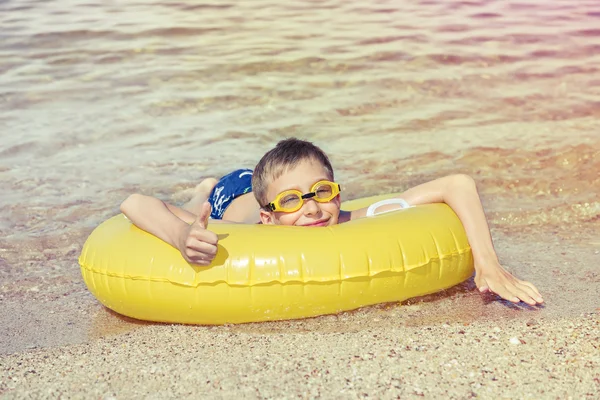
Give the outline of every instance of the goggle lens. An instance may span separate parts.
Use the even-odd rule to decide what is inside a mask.
[[[284,197],[280,199],[277,203],[278,208],[282,209],[283,210],[292,209],[296,209],[300,207],[298,207],[303,201],[303,200],[300,195],[296,193],[291,193],[293,194],[288,194]]]
[[[320,198],[323,201],[330,201],[332,198],[333,189],[333,184],[331,183],[324,183],[319,185],[316,189],[314,189],[315,195],[317,202]]]

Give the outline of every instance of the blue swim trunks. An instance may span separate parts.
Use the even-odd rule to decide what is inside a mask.
[[[252,192],[251,178],[252,179],[253,170],[249,169],[239,169],[222,177],[214,187],[209,196],[208,200],[211,205],[212,209],[210,217],[213,219],[222,219],[224,212],[234,199],[244,194]]]

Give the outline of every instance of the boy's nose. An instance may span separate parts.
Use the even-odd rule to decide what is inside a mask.
[[[306,199],[304,200],[303,211],[304,215],[317,215],[320,209],[317,203],[314,199]]]

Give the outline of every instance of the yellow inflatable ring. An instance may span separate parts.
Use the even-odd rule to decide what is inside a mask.
[[[473,272],[473,258],[462,224],[452,210],[444,203],[411,208],[357,220],[327,228],[307,228],[280,226],[231,224],[209,224],[209,228],[220,236],[218,254],[211,266],[203,267],[188,264],[177,250],[159,239],[135,227],[121,214],[104,222],[93,231],[84,246],[79,261],[83,278],[88,288],[101,303],[118,313],[137,319],[164,322],[194,324],[220,324],[301,318],[340,312],[378,303],[395,302],[445,289],[469,278]],[[362,199],[344,203],[344,209],[350,210],[362,207],[392,195]]]

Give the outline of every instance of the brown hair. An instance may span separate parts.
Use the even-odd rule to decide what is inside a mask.
[[[329,179],[334,180],[334,174],[332,166],[326,154],[318,147],[311,142],[302,140],[295,138],[288,138],[277,143],[276,147],[267,152],[258,163],[254,170],[252,178],[252,188],[255,197],[261,207],[265,206],[269,201],[267,198],[268,185],[290,169],[294,168],[301,162],[305,160],[310,159],[320,163],[329,175]]]

